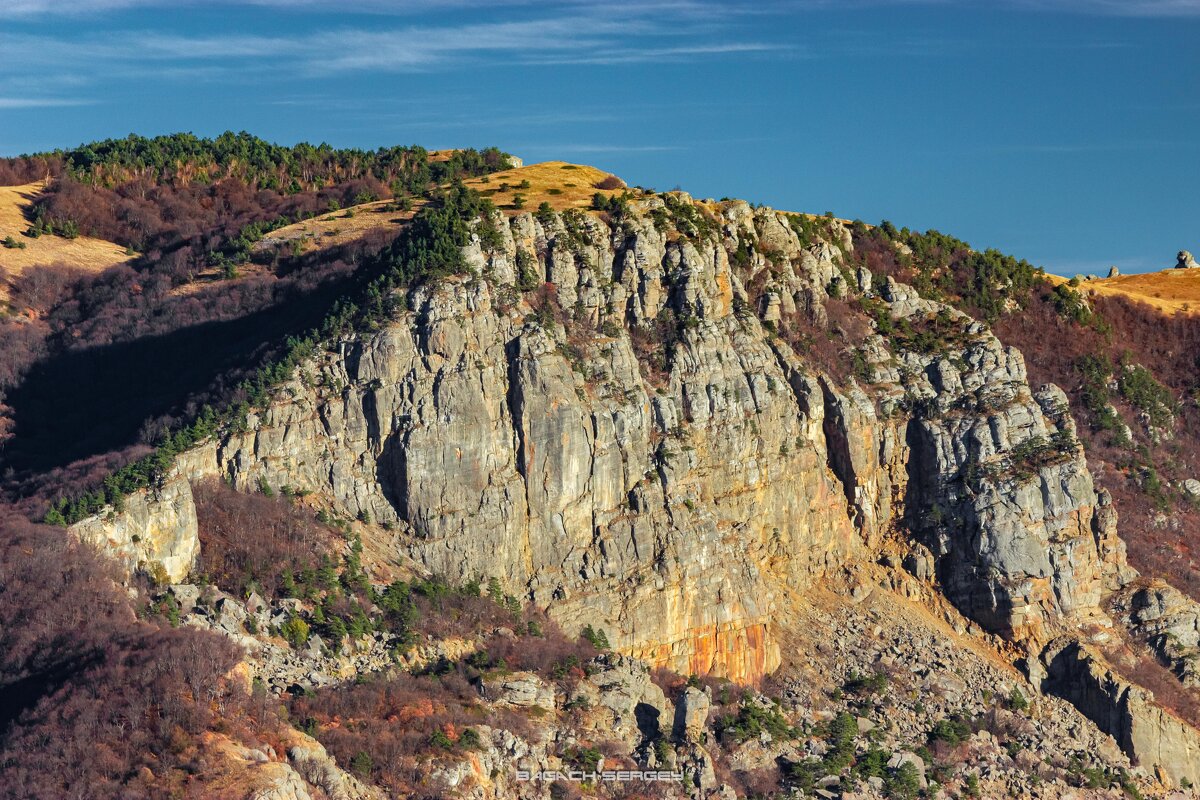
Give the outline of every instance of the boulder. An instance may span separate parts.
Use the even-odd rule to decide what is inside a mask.
[[[255,592],[251,592],[245,603],[245,607],[248,613],[256,615],[268,610],[268,607],[264,600]]]
[[[303,657],[310,660],[315,660],[323,658],[323,651],[325,647],[325,643],[318,633],[310,636],[302,653]]]
[[[1187,250],[1181,250],[1177,255],[1177,260],[1176,269],[1191,269],[1200,268],[1200,263],[1197,262],[1191,253]]]
[[[594,687],[597,707],[608,711],[610,715],[608,722],[610,732],[622,740],[633,741],[653,740],[662,735],[664,727],[672,725],[676,717],[674,708],[661,689],[651,681],[648,669],[644,663],[628,657],[605,653],[591,663],[595,670],[586,682]]]
[[[180,613],[182,615],[190,614],[196,607],[200,600],[200,588],[192,584],[176,584],[169,587],[168,591],[179,607]]]
[[[218,600],[215,605],[216,618],[219,626],[224,630],[230,633],[243,633],[247,614],[243,605],[231,597],[225,596]]]
[[[777,322],[781,317],[781,302],[779,294],[775,292],[768,292],[765,297],[765,303],[763,315],[763,320],[767,322]]]
[[[555,695],[553,689],[549,687],[535,674],[527,672],[518,672],[506,675],[487,677],[482,680],[480,688],[483,696],[496,704],[517,707],[535,707],[550,711],[555,709]]]
[[[933,580],[935,576],[935,559],[929,549],[919,544],[915,544],[904,560],[904,568],[917,579],[924,582]]]
[[[858,291],[862,294],[869,296],[872,288],[873,276],[869,269],[865,267],[859,267],[855,274]]]

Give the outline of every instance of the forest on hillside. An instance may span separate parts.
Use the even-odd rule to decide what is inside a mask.
[[[31,512],[50,498],[89,485],[160,444],[172,429],[199,416],[205,403],[240,403],[238,386],[285,347],[289,337],[303,336],[321,323],[338,299],[356,290],[360,267],[377,258],[391,238],[371,234],[343,246],[312,253],[286,249],[253,252],[253,244],[278,227],[373,200],[390,199],[398,210],[426,200],[434,188],[508,167],[508,157],[494,148],[433,154],[418,146],[362,151],[303,144],[285,148],[243,133],[227,133],[210,140],[186,134],[96,142],[75,149],[0,160],[0,182],[14,185],[49,180],[30,212],[25,236],[91,236],[125,245],[136,256],[129,264],[92,275],[50,265],[13,276],[7,313],[0,315],[0,479],[8,496]],[[259,268],[242,277],[238,271],[252,262]],[[226,280],[196,280],[215,272]]]

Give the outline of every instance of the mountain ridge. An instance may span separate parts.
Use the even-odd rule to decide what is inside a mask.
[[[841,245],[819,240],[806,251],[782,213],[733,201],[722,208],[729,242],[722,246],[658,230],[653,212],[691,204],[686,194],[631,201],[620,248],[608,250],[611,231],[598,217],[568,218],[546,211],[508,216],[493,250],[475,233],[463,252],[468,274],[409,290],[407,313],[361,341],[354,336],[337,346],[333,361],[299,367],[313,376],[280,387],[292,399],[248,417],[245,430],[183,455],[181,481],[220,476],[244,492],[285,484],[333,501],[332,515],[394,526],[420,570],[464,582],[476,571],[498,579],[570,628],[601,624],[616,648],[681,672],[758,681],[783,659],[762,621],[779,612],[755,610],[769,594],[757,580],[740,589],[733,576],[774,573],[801,592],[814,576],[852,562],[888,536],[889,519],[928,532],[901,557],[919,563],[965,614],[1037,655],[1043,645],[1073,630],[1110,626],[1099,599],[1131,580],[1109,500],[1093,491],[1061,389],[1029,389],[1020,357],[965,314],[926,300],[889,277],[876,291],[870,271],[860,268],[846,292],[880,304],[894,320],[938,320],[946,328],[932,353],[894,348],[880,335],[865,341],[872,393],[884,402],[878,412],[853,377],[844,390],[773,344],[771,331],[803,304],[823,307],[827,287],[846,279],[836,262]],[[703,592],[685,565],[699,557],[676,551],[688,578],[667,596],[722,596],[717,618],[670,610],[637,589],[609,612],[624,561],[646,559],[637,529],[613,514],[626,501],[646,520],[660,503],[672,520],[650,538],[651,550],[674,550],[706,529],[679,530],[691,509],[673,497],[677,481],[704,513],[749,495],[760,526],[815,534],[774,545],[796,565],[744,562]],[[602,427],[598,411],[567,411],[596,391],[621,399],[651,376],[635,366],[633,338],[614,352],[610,335],[599,334],[575,357],[563,351],[573,309],[597,333],[613,305],[632,331],[655,323],[661,313],[698,320],[676,328],[667,384],[629,405],[619,399]],[[720,353],[739,352],[735,395],[742,396],[752,423],[725,439],[762,460],[779,459],[787,481],[751,473],[714,494],[688,472],[730,476],[747,457],[720,448],[711,467],[702,454],[711,446],[686,430],[722,417]],[[640,466],[585,467],[619,442],[603,440],[601,430],[647,426],[664,439],[618,447],[641,453],[655,479],[602,489],[605,476],[639,473]],[[568,258],[548,254],[542,264],[553,293],[520,298],[508,312],[492,298],[493,288],[516,284],[520,248],[555,254],[554,240],[568,239]],[[763,248],[797,269],[774,273],[756,298],[741,291],[757,270],[773,270]],[[561,582],[575,570],[617,583],[572,600],[590,580]],[[809,510],[795,517],[769,487],[800,493]],[[741,275],[721,254],[745,249],[754,254]],[[737,548],[768,546],[769,535],[744,531]],[[610,497],[581,518],[573,506],[581,498]],[[563,546],[578,564],[552,579]],[[771,410],[784,386],[797,411]],[[594,280],[610,268],[615,276],[607,295]],[[835,223],[831,239],[847,245],[849,228]],[[688,453],[682,475],[666,453]],[[735,530],[747,526],[749,507],[730,521]],[[906,402],[928,409],[910,422]],[[532,527],[522,534],[507,527],[521,518]],[[883,456],[908,451],[889,467]],[[799,412],[799,429],[786,421]]]

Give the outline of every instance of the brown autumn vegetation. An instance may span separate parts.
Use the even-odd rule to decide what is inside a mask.
[[[197,483],[193,489],[201,548],[198,570],[208,581],[229,591],[243,596],[253,588],[270,598],[279,595],[283,572],[317,568],[321,555],[333,552],[337,534],[328,527],[317,522],[310,511],[294,504],[284,497],[267,497],[262,494],[238,492],[217,479]]]
[[[150,798],[180,792],[203,796],[206,778],[221,774],[223,754],[211,745],[213,735],[255,747],[281,739],[278,706],[258,687],[250,688],[226,676],[241,657],[238,648],[225,636],[189,628],[174,629],[157,617],[138,618],[134,604],[116,583],[112,563],[59,529],[35,525],[17,517],[0,520],[0,798]],[[494,587],[456,590],[432,580],[415,596],[415,628],[425,635],[482,640],[481,649],[460,663],[436,662],[419,675],[403,673],[301,695],[290,702],[292,722],[318,737],[343,764],[396,792],[418,796],[437,757],[478,747],[472,728],[485,725],[532,737],[532,722],[519,712],[485,709],[477,686],[484,674],[527,669],[566,687],[576,682],[598,650],[586,640],[569,638],[549,619],[498,595]],[[238,494],[218,483],[197,488],[203,543],[203,566],[222,588],[240,587],[248,571],[269,575],[268,559],[310,563],[326,549],[331,531],[309,519],[307,511],[283,498]]]
[[[272,731],[279,721],[271,704],[226,675],[239,658],[239,649],[226,637],[193,629],[173,629],[152,621],[138,620],[130,599],[114,581],[110,564],[87,546],[71,541],[65,532],[8,516],[0,520],[0,797],[28,800],[156,798],[173,791],[197,791],[215,756],[204,746],[206,735],[216,733],[253,745],[259,741],[255,731]]]
[[[626,183],[621,179],[614,175],[609,175],[594,184],[595,188],[603,190],[617,190],[626,188]]]
[[[586,664],[599,653],[587,640],[568,638],[554,623],[536,612],[519,610],[486,595],[451,590],[418,607],[417,628],[438,638],[457,637],[481,641],[480,648],[460,661],[436,660],[417,674],[396,673],[295,696],[289,705],[292,722],[321,741],[340,762],[389,790],[405,796],[423,797],[425,778],[440,756],[460,756],[479,747],[478,726],[507,730],[524,738],[535,738],[535,721],[524,711],[489,708],[480,702],[480,683],[487,677],[528,670],[565,689],[583,677]]]
[[[340,763],[351,765],[371,764],[358,770],[389,791],[408,796],[418,796],[433,759],[478,748],[476,726],[484,725],[532,738],[533,725],[528,718],[514,711],[489,709],[481,703],[479,691],[469,675],[478,680],[479,672],[461,663],[456,665],[438,664],[421,676],[404,673],[315,692],[294,698],[289,707],[294,723],[321,741]]]
[[[26,157],[21,157],[0,159],[0,186],[11,186],[28,184],[45,179],[52,174],[61,170],[61,161],[55,156],[42,156]]]
[[[852,376],[863,380],[865,363],[861,361],[858,349],[872,332],[869,319],[861,309],[841,298],[829,298],[824,304],[826,315],[825,324],[821,324],[803,310],[783,314],[775,328],[779,335],[806,362],[812,364],[844,386]]]

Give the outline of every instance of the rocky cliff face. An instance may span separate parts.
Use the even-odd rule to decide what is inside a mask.
[[[851,242],[847,228],[831,220],[814,236],[782,213],[737,202],[699,203],[677,194],[640,200],[616,222],[577,212],[499,217],[500,246],[467,248],[473,273],[416,288],[394,324],[341,342],[302,369],[266,411],[180,460],[177,476],[159,496],[134,498],[124,514],[82,523],[81,533],[110,540],[130,562],[160,561],[174,579],[196,554],[187,480],[217,474],[248,492],[265,483],[315,491],[339,514],[371,521],[377,538],[424,570],[458,579],[493,575],[573,629],[588,623],[604,628],[615,647],[659,666],[753,682],[780,664],[779,624],[794,594],[851,562],[897,551],[971,619],[1031,649],[1087,623],[1109,624],[1101,599],[1130,578],[1111,503],[1093,484],[1060,389],[1029,386],[1021,353],[1003,346],[984,326],[899,284],[841,267]],[[829,321],[830,291],[875,314],[872,331],[857,345],[857,377],[840,380],[818,368],[778,332],[795,319],[847,336]],[[892,330],[933,330],[920,342]]]
[[[509,589],[529,596],[568,624],[599,623],[618,647],[692,673],[720,672],[751,681],[779,664],[778,649],[766,628],[782,587],[802,587],[823,570],[843,562],[860,542],[825,441],[825,387],[795,359],[771,346],[756,318],[733,313],[739,283],[719,242],[670,241],[642,216],[628,234],[612,232],[591,217],[572,248],[562,219],[542,223],[526,215],[515,220],[505,247],[480,266],[491,278],[449,281],[417,293],[407,318],[376,335],[344,343],[290,389],[293,398],[251,421],[250,429],[194,455],[186,467],[191,474],[221,473],[240,487],[295,485],[329,495],[340,513],[398,526],[403,550],[426,569],[458,578],[481,573],[500,577]],[[537,323],[526,304],[505,301],[501,285],[512,278],[518,250],[545,252],[543,277],[559,287],[558,303],[595,332],[576,343],[561,325]],[[684,317],[673,362],[656,385],[632,339],[662,316],[665,308]]]
[[[884,385],[903,390],[913,412],[907,420],[905,466],[909,478],[903,508],[912,530],[934,553],[937,575],[947,596],[967,615],[1014,640],[1041,641],[1063,627],[1104,618],[1099,606],[1105,588],[1111,591],[1130,576],[1110,499],[1096,490],[1077,441],[1065,394],[1053,384],[1031,390],[1020,352],[1004,346],[980,324],[918,297],[913,289],[889,281],[881,292],[893,316],[907,320],[940,314],[963,331],[955,348],[935,357],[906,351],[887,360],[881,370]]]

